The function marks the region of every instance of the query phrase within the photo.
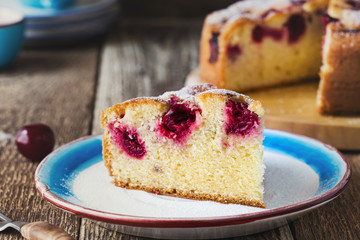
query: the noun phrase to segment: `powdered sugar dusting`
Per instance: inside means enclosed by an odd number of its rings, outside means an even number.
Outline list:
[[[200,84],[190,85],[185,87],[177,91],[172,91],[166,92],[162,95],[159,97],[162,99],[167,101],[167,100],[171,99],[171,97],[175,96],[180,99],[183,100],[189,101],[193,103],[194,103],[195,96],[200,94],[207,93],[211,93],[228,96],[234,96],[239,98],[248,103],[251,103],[252,101],[248,96],[238,93],[237,92],[225,89],[219,89],[215,86],[211,84],[210,84],[202,83],[204,84]]]
[[[236,204],[225,204],[209,201],[199,201],[159,195],[141,191],[124,189],[114,186],[111,182],[112,180],[102,162],[99,162],[80,172],[75,178],[73,185],[74,198],[77,198],[82,206],[93,209],[108,212],[136,216],[173,218],[206,217],[226,216],[265,211],[266,209],[252,207]],[[265,159],[266,168],[264,186],[265,184],[265,192],[264,199],[268,209],[276,208],[299,202],[311,198],[316,192],[319,185],[319,177],[308,165],[292,157],[274,152],[265,151]]]
[[[185,87],[177,91],[170,91],[166,92],[162,95],[159,97],[165,100],[168,100],[175,96],[181,99],[189,99],[189,98],[193,99],[195,96],[195,95],[208,91],[212,89],[217,89],[215,85],[209,84],[203,83],[205,84],[198,84],[190,86]]]
[[[340,20],[347,28],[352,29],[359,29],[360,27],[360,11],[350,10],[344,10],[342,13],[341,19]]]
[[[359,6],[357,1],[330,1],[328,11],[328,13],[332,18],[339,19],[342,24],[346,29],[351,30],[360,29],[360,11]]]
[[[270,9],[280,9],[288,7],[292,5],[292,2],[289,0],[270,0],[272,1],[266,0],[248,0],[246,1],[242,1],[235,3],[231,5],[227,8],[222,10],[217,11],[210,15],[206,20],[208,24],[224,24],[240,17],[251,19],[256,19],[261,17],[261,15]]]

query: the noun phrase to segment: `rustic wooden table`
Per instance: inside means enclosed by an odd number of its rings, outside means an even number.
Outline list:
[[[38,163],[27,160],[19,154],[14,143],[14,137],[21,126],[37,122],[46,123],[55,131],[57,147],[83,136],[100,133],[99,120],[100,110],[127,99],[139,96],[158,95],[164,91],[178,89],[183,86],[186,75],[197,66],[201,21],[152,20],[146,21],[124,19],[112,30],[110,34],[102,39],[77,46],[45,49],[25,48],[13,66],[0,72],[0,211],[14,219],[26,221],[47,221],[63,228],[76,239],[142,239],[137,237],[129,236],[106,229],[91,221],[66,212],[51,205],[40,197],[34,186],[34,173]],[[351,180],[343,194],[334,200],[316,209],[297,220],[277,229],[254,235],[235,238],[239,239],[360,239],[360,152],[343,152],[351,165],[352,171]],[[10,230],[0,234],[0,239],[22,239],[17,232]]]

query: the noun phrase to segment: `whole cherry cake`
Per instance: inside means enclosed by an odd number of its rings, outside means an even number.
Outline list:
[[[286,83],[298,82],[310,78],[317,78],[321,63],[321,42],[323,34],[322,14],[327,7],[327,0],[245,0],[236,3],[225,9],[220,10],[208,15],[204,23],[201,40],[200,63],[201,79],[205,82],[211,83],[223,88],[239,91],[244,91]]]
[[[148,97],[132,99],[104,110],[101,115],[101,125],[105,130],[103,137],[103,158],[115,185],[126,188],[142,190],[159,194],[169,195],[200,200],[210,200],[225,203],[236,203],[259,207],[265,207],[263,199],[263,178],[264,170],[262,141],[264,127],[262,118],[264,111],[259,101],[255,101],[244,95],[229,90],[219,89],[210,84],[202,84],[184,88],[178,91],[168,92],[158,97]]]
[[[360,63],[360,0],[244,0],[208,15],[203,26],[200,49],[200,72],[202,82],[212,83],[219,87],[243,92],[244,91],[312,79],[321,78],[316,103],[318,111],[323,114],[340,115],[360,114],[360,71],[358,67]]]

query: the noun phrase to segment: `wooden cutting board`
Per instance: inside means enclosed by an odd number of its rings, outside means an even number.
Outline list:
[[[343,117],[335,116],[325,116],[317,113],[315,104],[316,100],[316,93],[318,86],[318,82],[308,82],[289,86],[285,86],[249,92],[244,93],[255,99],[261,101],[265,110],[265,127],[292,132],[314,138],[342,150],[360,150],[360,116]],[[186,81],[186,85],[191,85],[201,82],[197,71],[190,73]]]

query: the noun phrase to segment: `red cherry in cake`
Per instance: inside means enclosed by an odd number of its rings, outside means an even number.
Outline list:
[[[51,152],[54,148],[55,142],[54,134],[50,127],[46,125],[41,123],[26,125],[21,128],[18,132],[16,138],[16,145],[20,153],[25,157],[32,160],[41,160]]]
[[[252,32],[252,40],[257,43],[261,43],[264,37],[264,31],[262,27],[258,25],[256,26],[255,27]]]
[[[209,41],[210,51],[210,55],[209,62],[211,63],[215,63],[217,61],[219,52],[218,39],[219,34],[217,33],[212,33],[212,36],[210,40]]]
[[[232,61],[234,61],[241,55],[242,51],[242,49],[237,45],[228,45],[226,50],[226,54],[228,58]]]
[[[189,135],[192,130],[196,125],[197,115],[201,110],[196,106],[186,102],[182,103],[176,97],[170,98],[170,107],[168,111],[162,116],[159,126],[159,130],[161,134],[167,138],[172,139],[176,141],[182,141]]]
[[[288,29],[288,41],[290,44],[296,42],[302,37],[306,30],[306,22],[304,16],[300,14],[292,14],[287,21],[284,26]]]
[[[261,43],[265,37],[269,37],[277,41],[281,40],[283,36],[283,30],[281,29],[273,28],[257,25],[256,25],[252,31],[252,40],[256,43]]]
[[[225,107],[225,112],[227,119],[225,126],[225,130],[227,134],[237,134],[243,136],[249,134],[252,130],[257,128],[259,125],[259,119],[257,115],[248,109],[248,104],[243,102],[237,102],[232,100],[228,100]]]
[[[278,41],[281,40],[281,39],[283,35],[283,31],[282,29],[270,28],[264,28],[265,36],[267,36],[273,39],[274,40]]]
[[[139,137],[139,135],[136,129],[130,127],[125,125],[116,124],[115,122],[111,122],[108,127],[113,141],[114,143],[115,141],[116,146],[124,151],[130,156],[135,158],[140,159],[146,154],[145,144]]]

